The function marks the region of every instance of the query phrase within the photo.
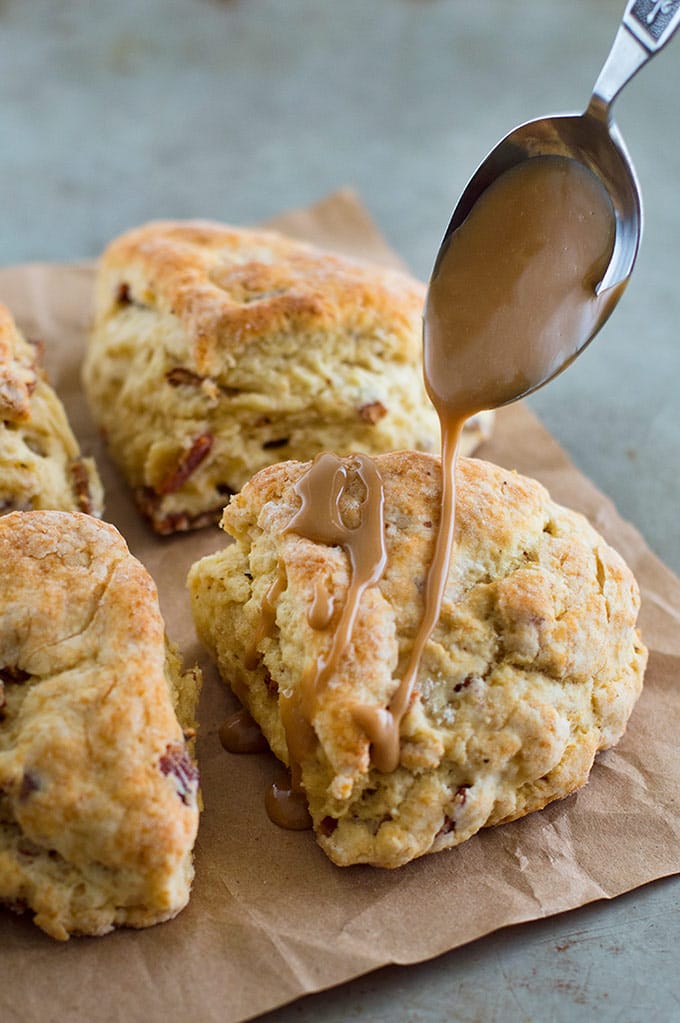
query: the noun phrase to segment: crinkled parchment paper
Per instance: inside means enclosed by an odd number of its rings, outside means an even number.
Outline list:
[[[45,340],[47,367],[86,452],[97,456],[107,490],[107,518],[116,524],[157,582],[170,636],[180,644],[187,660],[201,659],[206,677],[200,715],[199,755],[205,804],[196,853],[196,881],[190,906],[174,921],[142,932],[120,931],[103,938],[54,943],[24,918],[0,910],[0,1019],[25,1021],[140,1020],[167,1023],[189,1019],[205,1023],[243,1020],[305,993],[323,989],[388,963],[411,963],[431,957],[502,927],[564,911],[596,899],[612,897],[659,877],[680,871],[680,757],[676,754],[680,726],[680,582],[654,557],[636,530],[620,519],[610,501],[574,468],[562,450],[524,406],[511,407],[500,414],[494,439],[484,447],[483,456],[543,480],[557,500],[583,511],[632,566],[643,590],[642,630],[651,654],[645,689],[620,747],[599,757],[588,785],[576,794],[518,822],[481,833],[457,849],[426,858],[392,872],[363,867],[335,868],[317,847],[310,833],[282,832],[267,820],[262,797],[274,769],[271,756],[233,757],[221,750],[216,730],[233,703],[198,648],[191,621],[184,577],[191,562],[224,543],[218,528],[162,540],[151,535],[139,519],[94,430],[79,387],[79,367],[89,315],[92,267],[30,265],[0,271],[0,299],[8,304],[29,336]],[[397,263],[352,195],[343,192],[309,210],[286,215],[279,223],[288,232],[363,257]]]

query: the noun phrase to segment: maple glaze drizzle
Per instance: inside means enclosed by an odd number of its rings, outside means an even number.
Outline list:
[[[236,754],[264,752],[269,748],[268,744],[259,727],[247,710],[242,708],[225,719],[219,730],[219,737],[221,744],[226,751]]]
[[[318,657],[311,670],[303,676],[301,687],[301,702],[308,720],[314,715],[317,694],[323,690],[332,676],[351,638],[361,598],[366,589],[380,581],[386,564],[386,552],[384,534],[384,488],[378,467],[367,455],[359,454],[345,460],[332,453],[324,452],[315,458],[311,466],[295,485],[295,491],[301,500],[301,505],[286,527],[285,533],[297,533],[316,543],[343,547],[349,559],[349,585],[338,625],[335,630],[328,655]],[[350,469],[363,485],[365,496],[359,507],[359,521],[355,527],[347,526],[343,519],[340,503],[351,482]]]
[[[442,490],[440,522],[435,541],[433,556],[427,573],[423,614],[416,633],[407,665],[398,687],[387,708],[359,704],[352,711],[354,719],[364,730],[372,745],[372,761],[378,770],[386,773],[395,770],[399,762],[401,721],[409,708],[425,646],[438,621],[447,581],[453,545],[455,518],[455,466],[459,444],[465,418],[448,423],[448,428],[442,430]]]
[[[316,543],[342,547],[349,559],[349,583],[339,622],[334,632],[328,654],[319,656],[306,670],[293,694],[280,696],[279,706],[289,754],[291,776],[289,789],[275,783],[268,791],[266,805],[271,818],[281,826],[299,828],[298,803],[304,798],[300,765],[316,746],[316,736],[311,723],[316,712],[317,698],[333,676],[351,638],[362,595],[367,588],[380,582],[386,563],[384,532],[384,489],[378,466],[367,456],[360,454],[344,460],[332,453],[324,452],[318,456],[293,488],[302,503],[285,528],[284,533],[297,533]],[[276,579],[267,592],[255,633],[254,649],[273,626],[276,601],[285,586],[285,573],[281,565]],[[341,499],[355,479],[362,485],[364,496],[358,506],[357,526],[346,525],[341,510]],[[334,609],[328,595],[321,596],[317,585],[309,614],[313,619],[312,628],[326,627]],[[288,812],[292,815],[290,824],[285,823]]]
[[[620,295],[620,287],[596,296],[595,287],[602,278],[613,249],[615,220],[608,194],[593,173],[572,159],[551,156],[531,158],[500,176],[479,199],[462,225],[452,234],[437,263],[428,291],[424,354],[424,381],[440,420],[442,443],[442,484],[440,520],[426,582],[423,611],[405,671],[387,708],[356,704],[351,713],[371,742],[372,763],[383,773],[398,767],[400,724],[410,704],[425,647],[439,619],[446,588],[454,543],[457,452],[465,420],[486,408],[496,408],[551,377],[574,357],[590,336],[593,326],[608,315]],[[317,741],[311,724],[319,695],[332,677],[350,641],[361,598],[367,587],[378,584],[385,567],[383,483],[376,465],[364,454],[345,461],[327,452],[319,456],[294,488],[302,503],[285,528],[318,543],[343,546],[350,561],[350,584],[329,654],[310,665],[294,695],[279,703],[293,769],[291,787],[269,797],[271,819],[289,828],[287,804],[301,791],[300,765]],[[347,488],[350,469],[359,476],[366,490],[358,526],[350,529],[343,521],[339,502]],[[276,601],[285,584],[281,571],[266,596],[253,649],[271,629]],[[316,590],[307,618],[312,628],[326,627],[333,612]]]
[[[326,629],[330,623],[334,609],[334,599],[332,594],[328,590],[326,583],[322,578],[315,581],[313,600],[308,610],[307,617],[308,623],[310,627],[317,631],[322,631]]]
[[[300,788],[296,788],[291,784],[281,783],[274,781],[265,793],[265,807],[270,820],[275,824],[287,830],[309,830],[312,826],[312,820],[310,816],[304,791]]]
[[[275,622],[278,599],[286,586],[286,574],[283,565],[279,564],[276,578],[267,591],[260,609],[259,616],[252,642],[246,653],[244,661],[246,669],[252,670],[258,666],[261,658],[259,647],[263,639],[269,637],[272,633]]]
[[[349,559],[349,584],[339,622],[335,630],[328,655],[321,655],[310,665],[301,678],[298,690],[288,702],[282,701],[282,716],[291,762],[291,786],[293,792],[301,791],[300,765],[317,741],[310,723],[316,711],[317,699],[332,677],[351,639],[362,595],[367,588],[378,583],[383,574],[386,563],[386,552],[384,535],[384,491],[382,479],[375,463],[366,455],[357,455],[346,461],[327,451],[318,456],[294,488],[302,503],[286,527],[286,533],[295,532],[317,543],[342,547]],[[365,495],[358,508],[359,520],[357,526],[349,527],[343,519],[340,503],[352,480],[350,470],[364,487]]]

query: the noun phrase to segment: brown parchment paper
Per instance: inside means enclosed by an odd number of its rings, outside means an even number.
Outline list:
[[[222,752],[216,730],[233,703],[196,644],[184,582],[190,563],[224,543],[218,529],[162,540],[153,536],[141,522],[97,438],[79,387],[79,367],[89,315],[92,267],[31,265],[0,271],[0,299],[9,305],[27,334],[45,340],[47,367],[85,450],[97,457],[107,490],[107,518],[116,524],[156,580],[170,636],[180,644],[187,660],[200,659],[205,671],[199,752],[205,806],[196,852],[196,879],[191,904],[175,921],[142,932],[120,931],[99,939],[74,939],[62,946],[43,935],[28,920],[0,910],[0,1018],[4,1021],[118,1021],[227,1023],[246,1019],[307,993],[328,987],[389,963],[412,963],[431,957],[506,925],[543,917],[601,898],[609,898],[680,869],[680,757],[676,754],[680,723],[680,582],[649,550],[635,529],[621,520],[610,501],[576,470],[561,449],[527,409],[517,405],[500,413],[495,436],[481,453],[488,458],[540,478],[558,500],[581,510],[632,565],[643,590],[642,629],[651,654],[645,689],[620,747],[599,757],[588,785],[578,793],[520,821],[479,834],[459,848],[420,860],[396,871],[334,867],[317,848],[310,833],[287,833],[267,821],[262,798],[275,766],[271,756],[235,757]],[[343,192],[311,209],[284,216],[279,223],[286,231],[365,258],[396,262],[352,193]]]

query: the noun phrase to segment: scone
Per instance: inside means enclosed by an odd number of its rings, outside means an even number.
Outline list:
[[[321,450],[379,452],[409,447],[435,451],[438,443],[438,423],[424,391],[421,370],[421,320],[424,286],[403,273],[353,262],[270,232],[198,222],[154,222],[125,234],[110,245],[101,260],[96,293],[96,320],[85,362],[84,381],[92,412],[102,429],[112,455],[134,491],[138,505],[160,534],[216,523],[228,498],[262,467],[285,459],[309,459]],[[471,423],[464,442],[467,452],[489,431],[489,412]]]
[[[198,776],[182,727],[191,735],[200,679],[197,669],[183,674],[176,651],[167,644],[154,583],[114,527],[79,513],[40,511],[9,514],[0,519],[0,903],[35,914],[35,923],[54,938],[65,939],[72,933],[101,935],[120,925],[143,927],[174,917],[187,903],[193,874],[191,853],[198,824],[197,792]]]
[[[425,648],[412,698],[401,724],[396,770],[377,771],[361,720],[368,707],[384,712],[398,687],[423,611],[423,589],[439,518],[440,466],[437,457],[405,451],[374,458],[384,489],[384,530],[387,558],[381,579],[363,591],[348,644],[312,708],[304,694],[310,675],[329,661],[351,581],[344,547],[315,542],[288,527],[300,506],[301,483],[309,466],[292,462],[262,470],[225,509],[223,526],[236,542],[192,566],[189,581],[197,630],[224,677],[259,724],[276,756],[288,764],[291,737],[319,844],[335,863],[396,867],[420,855],[459,844],[483,827],[516,819],[574,791],[586,782],[596,753],[618,741],[641,689],[646,653],[635,627],[639,601],[637,585],[627,566],[580,515],[555,504],[539,483],[476,459],[458,461],[456,543],[439,622]],[[343,463],[348,485],[339,500],[340,516],[350,532],[360,525],[367,493],[351,457]]]
[[[103,491],[93,459],[81,457],[78,444],[71,430],[62,404],[40,370],[38,347],[27,342],[19,332],[7,308],[0,304],[0,514],[13,510],[50,509],[85,512],[101,516],[103,503]]]

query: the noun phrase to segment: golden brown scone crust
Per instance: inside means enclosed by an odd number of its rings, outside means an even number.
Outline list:
[[[375,458],[384,481],[388,564],[380,584],[364,592],[353,637],[335,677],[320,696],[313,724],[319,742],[301,766],[318,842],[337,864],[369,863],[393,868],[421,855],[458,844],[483,827],[520,817],[585,784],[596,753],[618,741],[641,689],[646,653],[635,627],[639,601],[637,585],[627,566],[580,515],[555,504],[539,483],[478,460],[461,459],[458,466],[457,543],[439,623],[426,648],[413,701],[402,722],[400,764],[391,775],[371,768],[368,741],[351,714],[356,704],[386,707],[395,691],[423,611],[423,587],[439,517],[440,467],[436,457],[405,451]],[[189,579],[197,631],[227,680],[260,724],[276,756],[287,763],[288,755],[279,702],[294,691],[310,662],[327,653],[348,588],[348,558],[341,548],[324,546],[283,530],[300,503],[292,488],[307,466],[290,463],[263,470],[229,504],[222,524],[237,542],[193,566]],[[253,643],[264,596],[281,566],[285,569],[286,587],[278,601],[274,631],[260,640],[261,663],[251,672],[243,662]],[[321,632],[309,626],[308,615],[319,580],[336,601],[330,628]],[[343,517],[350,526],[364,493],[355,485],[344,497]]]
[[[174,917],[188,901],[193,872],[191,854],[198,822],[197,774],[173,705],[192,717],[201,677],[194,671],[182,674],[176,651],[167,646],[154,583],[114,528],[81,513],[45,512],[12,513],[0,519],[0,901],[18,909],[30,908],[39,927],[58,940],[75,933],[100,935],[119,925],[142,927]]]
[[[97,285],[96,320],[83,376],[92,410],[104,431],[113,454],[155,529],[164,534],[218,520],[227,498],[263,466],[286,458],[308,459],[322,450],[379,452],[404,447],[436,450],[439,425],[424,392],[421,369],[421,319],[425,288],[403,272],[356,263],[268,231],[233,228],[202,221],[152,223],[131,231],[113,242],[103,255]],[[488,430],[488,415],[470,426],[464,445],[468,452]]]
[[[37,377],[34,354],[27,345],[22,345],[16,326],[8,309],[0,303],[0,419],[14,422],[26,420],[29,415],[31,394],[36,387]]]
[[[101,516],[103,504],[103,492],[94,461],[89,458],[82,458],[77,442],[71,430],[62,404],[39,368],[39,349],[23,338],[6,307],[0,304],[0,514],[11,510],[54,509],[68,511],[81,511]]]

